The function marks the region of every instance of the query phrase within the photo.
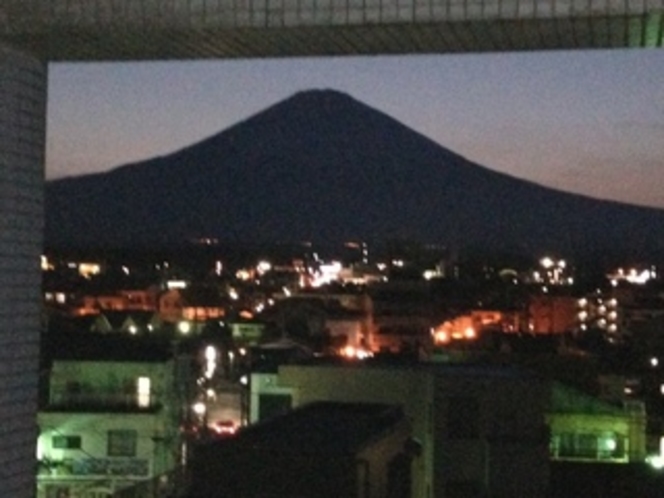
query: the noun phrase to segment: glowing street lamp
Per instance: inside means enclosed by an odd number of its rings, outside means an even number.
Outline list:
[[[194,403],[192,407],[193,412],[198,416],[202,417],[206,414],[207,408],[205,403],[201,401]]]
[[[546,269],[548,269],[554,266],[554,261],[549,257],[545,257],[540,260],[540,264]]]

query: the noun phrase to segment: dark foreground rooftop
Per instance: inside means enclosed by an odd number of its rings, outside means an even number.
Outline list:
[[[409,488],[411,435],[410,427],[400,408],[392,405],[320,402],[304,406],[241,431],[237,436],[211,443],[203,443],[193,449],[189,498],[302,498],[306,497],[327,498],[354,498],[365,495],[358,490],[390,486],[405,489]],[[388,475],[388,466],[392,471],[389,484],[382,477]],[[384,490],[372,496],[388,496]]]
[[[242,431],[231,441],[235,444],[250,446],[254,449],[268,448],[282,452],[312,453],[353,453],[362,449],[364,445],[380,437],[405,418],[400,407],[390,405],[367,403],[351,403],[317,402],[250,427]]]

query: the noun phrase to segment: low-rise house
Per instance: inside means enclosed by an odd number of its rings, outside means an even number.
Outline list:
[[[169,344],[139,341],[135,338],[99,336],[92,338],[80,335],[63,342],[66,347],[50,352],[53,356],[48,374],[48,399],[38,413],[39,436],[37,446],[38,471],[37,480],[37,498],[59,497],[96,498],[130,490],[135,498],[152,497],[175,488],[181,460],[180,420],[184,401],[171,354]]]
[[[550,451],[551,459],[557,461],[571,461],[605,463],[627,463],[644,462],[646,455],[646,415],[643,403],[636,401],[627,401],[621,404],[604,401],[559,383],[555,383],[552,390],[551,405],[548,411],[547,420],[550,430]]]
[[[326,314],[325,327],[332,344],[337,347],[342,349],[363,350],[368,349],[371,339],[373,329],[371,321],[371,315],[363,311],[345,310],[340,309],[338,310],[328,310]]]
[[[156,308],[156,291],[150,287],[149,289],[117,290],[93,293],[89,293],[82,296],[81,301],[82,308],[89,309],[95,309],[98,311],[108,310],[125,311],[154,311]]]
[[[284,335],[300,340],[316,342],[323,351],[335,353],[364,350],[369,350],[373,328],[370,298],[365,294],[345,293],[310,292],[299,293],[294,296],[280,299],[266,314]]]
[[[529,322],[528,327],[530,332],[538,334],[561,334],[578,329],[579,323],[579,315],[578,300],[575,296],[546,294],[532,295],[529,300],[528,309]]]
[[[138,311],[129,312],[125,311],[104,311],[97,316],[92,326],[91,331],[101,333],[125,333],[133,335],[150,333],[156,330],[160,327],[161,323],[157,314],[149,311],[142,312]]]
[[[389,352],[393,353],[417,351],[424,349],[428,350],[432,344],[431,330],[440,320],[440,313],[432,298],[427,282],[410,282],[385,283],[372,287],[370,296],[372,300],[371,316],[373,331],[370,343],[370,349],[375,352]]]
[[[187,321],[195,325],[199,325],[211,320],[219,320],[224,318],[226,313],[226,306],[218,290],[214,288],[198,287],[188,287],[183,289],[171,289],[163,293],[159,297],[157,306],[159,314],[161,320],[167,323],[177,323],[181,321]]]
[[[224,496],[248,498],[314,496],[321,498],[410,498],[411,461],[417,456],[418,445],[412,440],[408,421],[399,407],[379,404],[321,402],[301,407],[289,413],[243,430],[236,436],[217,443],[197,447],[191,468],[192,476],[191,496],[198,498],[214,498]]]
[[[411,462],[412,483],[409,496],[421,498],[468,496],[484,496],[503,497],[526,496],[534,498],[547,496],[549,459],[545,412],[548,400],[548,384],[531,375],[512,368],[461,365],[419,364],[386,365],[382,364],[314,364],[304,365],[282,365],[276,374],[254,374],[251,379],[250,420],[254,422],[282,413],[284,409],[300,407],[319,401],[396,404],[401,407],[412,426],[413,437],[421,446],[421,456]]]

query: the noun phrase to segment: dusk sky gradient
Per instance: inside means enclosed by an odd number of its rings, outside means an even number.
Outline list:
[[[46,173],[48,179],[105,171],[121,165],[173,152],[221,131],[302,90],[321,88],[337,89],[389,115],[445,147],[487,167],[551,187],[590,196],[664,208],[664,50],[631,50],[418,56],[394,56],[139,63],[53,64],[49,67],[49,84]]]

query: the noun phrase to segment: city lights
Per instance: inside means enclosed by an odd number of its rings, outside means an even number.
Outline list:
[[[539,260],[540,269],[532,271],[532,280],[537,283],[552,285],[573,285],[574,279],[572,275],[569,275],[569,266],[566,260],[562,259],[555,259],[547,255]]]
[[[664,469],[664,456],[658,455],[651,455],[646,458],[646,463],[648,463],[652,468],[656,470],[660,470]]]
[[[348,359],[354,359],[361,360],[369,358],[374,355],[372,353],[363,348],[358,348],[351,346],[345,346],[341,351],[342,356]]]
[[[176,289],[185,289],[187,286],[187,282],[183,280],[170,280],[166,282],[166,286],[169,290]]]
[[[617,286],[620,281],[635,285],[643,285],[657,277],[657,272],[656,267],[652,266],[648,268],[639,268],[635,267],[624,269],[626,268],[619,268],[615,271],[608,274],[607,277]]]
[[[552,258],[548,257],[545,257],[540,260],[540,265],[546,269],[549,269],[553,267],[554,266],[554,262]]]
[[[268,272],[272,269],[272,264],[268,261],[263,260],[258,263],[256,267],[256,270],[259,275],[263,275]]]
[[[192,405],[192,409],[195,414],[202,417],[206,414],[207,408],[206,404],[204,402],[200,401],[198,402],[197,402]]]
[[[78,273],[83,277],[88,279],[101,273],[101,266],[96,263],[87,263],[83,262],[78,264]]]
[[[212,379],[216,370],[217,366],[218,350],[213,346],[209,345],[204,349],[205,366],[204,371],[204,375],[206,379]]]

